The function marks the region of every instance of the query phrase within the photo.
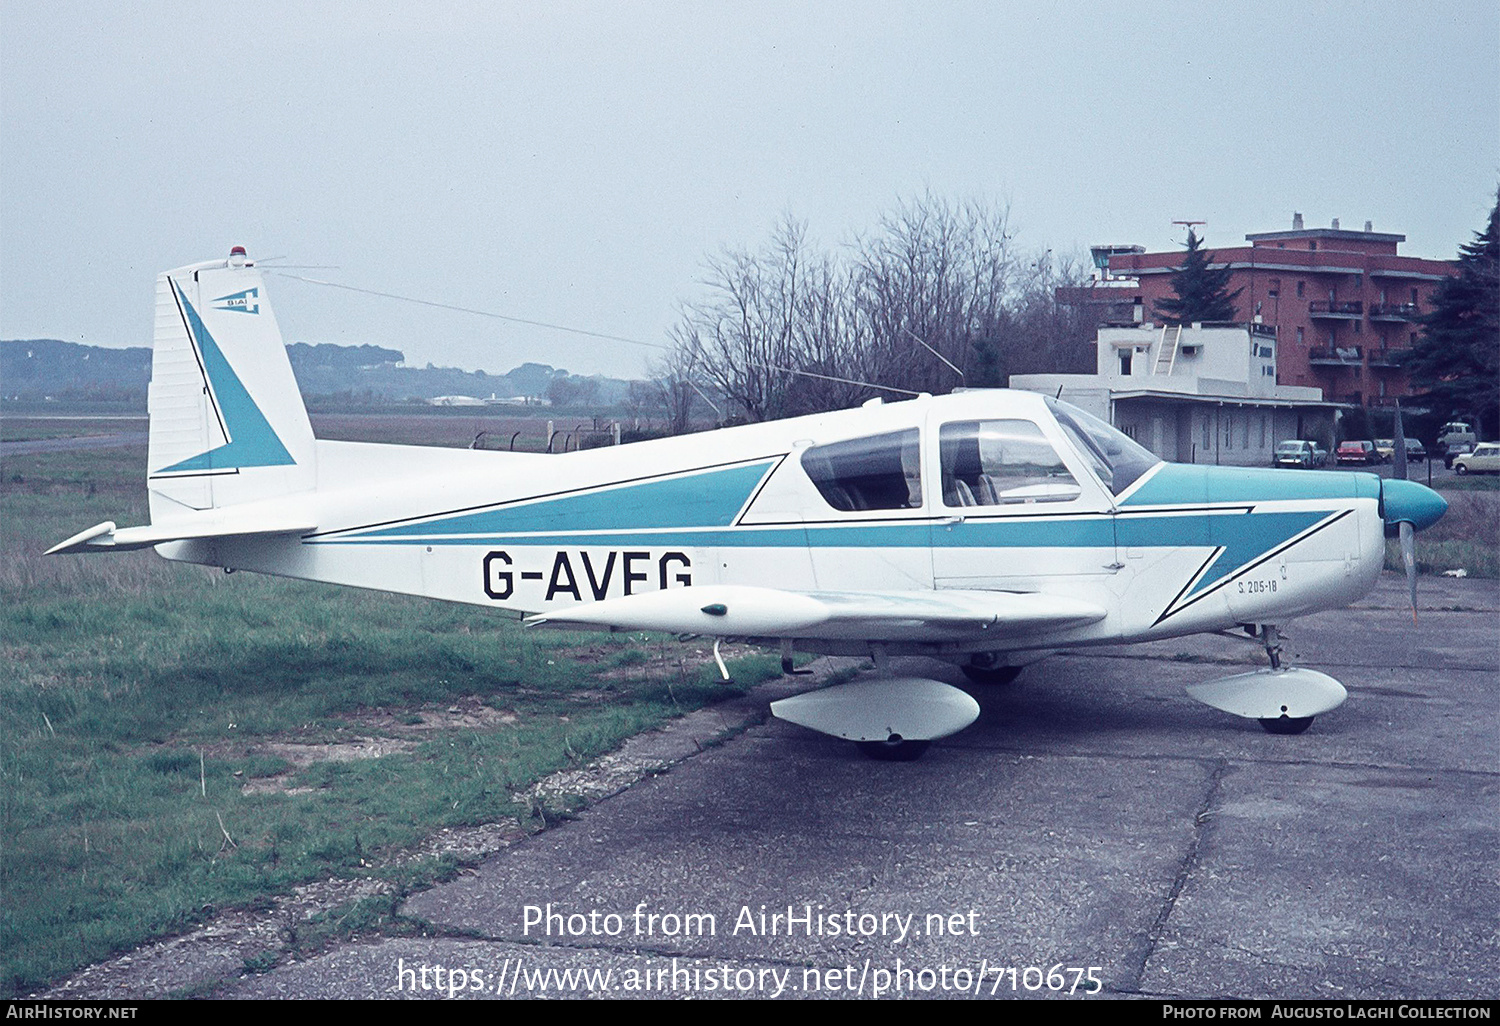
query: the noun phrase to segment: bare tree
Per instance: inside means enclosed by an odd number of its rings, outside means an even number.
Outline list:
[[[867,327],[872,368],[882,383],[902,382],[921,391],[945,392],[964,382],[975,361],[974,344],[993,335],[1002,315],[1014,268],[1008,210],[973,201],[957,207],[930,195],[903,204],[882,218],[875,233],[854,244],[860,313]]]
[[[654,361],[649,365],[651,400],[655,408],[660,412],[666,432],[671,435],[683,434],[691,430],[695,408],[699,405],[699,388],[694,380],[695,370],[692,351],[679,346],[660,361]]]
[[[859,315],[856,293],[849,271],[828,255],[808,260],[797,310],[791,357],[795,374],[791,375],[786,404],[788,413],[795,414],[847,408],[882,393],[868,383],[866,362],[871,344],[867,325]]]
[[[675,342],[691,355],[692,361],[708,380],[753,422],[785,415],[789,376],[786,370],[795,363],[795,339],[799,304],[804,283],[805,225],[787,216],[779,225],[768,248],[762,254],[731,250],[708,262],[707,299],[687,305],[681,323],[671,332]]]
[[[637,431],[649,429],[652,418],[658,413],[656,382],[649,380],[633,380],[628,382],[626,392],[621,404],[630,420],[632,429]]]
[[[943,393],[959,386],[1004,386],[1010,374],[1034,370],[1086,370],[1080,324],[1055,299],[1056,286],[1082,279],[1077,261],[1055,261],[1049,251],[1040,258],[1022,258],[1014,248],[1008,209],[974,201],[956,205],[930,195],[902,203],[880,219],[874,231],[834,254],[811,253],[804,224],[786,216],[762,251],[730,250],[707,263],[706,297],[686,305],[672,336],[682,360],[705,385],[725,397],[747,419],[758,420],[846,407],[889,389]]]
[[[1081,285],[1089,277],[1078,257],[1056,259],[1049,250],[1041,257],[1026,264],[1019,278],[1012,303],[1010,323],[1001,338],[999,379],[995,384],[1004,385],[1011,374],[1040,373],[1092,373],[1096,366],[1093,323],[1082,308],[1057,303],[1057,292],[1060,287]]]

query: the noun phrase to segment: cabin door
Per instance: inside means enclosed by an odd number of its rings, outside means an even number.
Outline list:
[[[1075,462],[1079,459],[1056,432],[1056,426],[1018,418],[949,420],[929,425],[933,501],[932,552],[934,581],[937,588],[1030,591],[1061,578],[1106,579],[1114,574],[1117,561],[1112,504],[1097,478]]]

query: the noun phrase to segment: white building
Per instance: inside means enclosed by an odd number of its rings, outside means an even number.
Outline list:
[[[1011,376],[1010,386],[1061,397],[1112,423],[1163,458],[1171,461],[1241,465],[1267,465],[1276,442],[1291,439],[1311,439],[1332,450],[1337,404],[1325,402],[1320,388],[1277,385],[1276,370],[1277,340],[1273,329],[1258,324],[1194,326],[1101,327],[1097,337],[1097,369],[1094,375],[1038,374]]]

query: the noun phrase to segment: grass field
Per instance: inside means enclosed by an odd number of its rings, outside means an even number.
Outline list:
[[[54,417],[0,418],[0,441],[28,441],[42,439],[86,437],[131,432],[144,433],[147,429],[147,419],[143,416],[114,416],[96,415],[87,417]]]
[[[444,826],[510,821],[532,830],[565,811],[514,798],[534,780],[617,747],[625,738],[727,694],[697,656],[674,643],[628,636],[532,631],[482,609],[167,563],[149,552],[43,558],[45,547],[98,520],[145,523],[141,449],[112,449],[7,457],[0,477],[0,658],[0,991],[17,996],[72,969],[202,921],[225,907],[250,906],[301,882],[343,876],[386,875],[403,890],[454,871],[449,861],[393,857]],[[773,658],[756,657],[735,666],[736,679],[749,683],[777,672]],[[378,758],[347,758],[351,749],[385,752]]]
[[[1458,478],[1443,484],[1442,493],[1450,507],[1439,522],[1416,536],[1416,550],[1419,572],[1440,573],[1462,569],[1468,577],[1500,578],[1500,489],[1491,486],[1494,479]],[[1386,569],[1404,572],[1398,543],[1391,541],[1387,547]]]
[[[1452,476],[1450,480],[1446,480],[1439,486],[1443,491],[1500,492],[1500,475],[1482,474],[1473,474],[1464,476]]]

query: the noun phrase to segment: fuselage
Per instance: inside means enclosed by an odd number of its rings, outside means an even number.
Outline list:
[[[1133,641],[1284,619],[1356,600],[1373,585],[1385,558],[1380,479],[1364,473],[1244,469],[1164,464],[1109,427],[1037,394],[996,390],[921,399],[564,455],[522,455],[317,441],[317,487],[304,497],[319,528],[300,537],[219,538],[160,545],[168,558],[407,593],[528,614],[663,589],[732,583],[801,592],[904,593],[951,589],[1066,595],[1095,603],[1108,613],[1096,623],[1043,634],[948,635],[921,625],[895,626],[874,640],[835,630],[792,638],[799,648],[842,652],[878,640],[898,650],[936,654]]]

